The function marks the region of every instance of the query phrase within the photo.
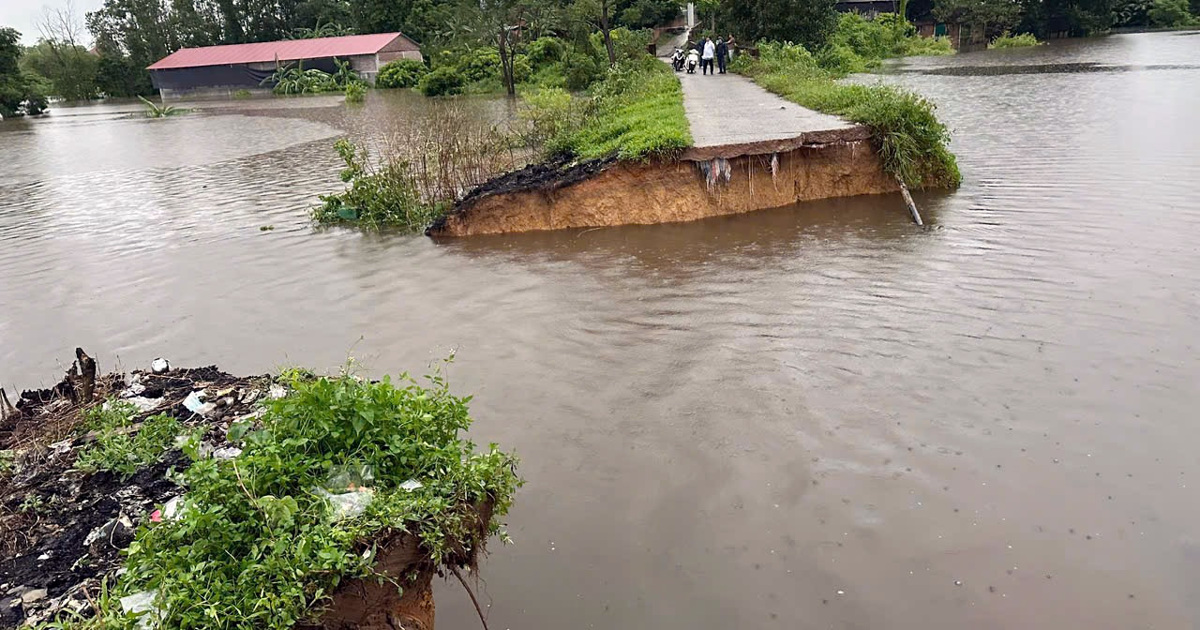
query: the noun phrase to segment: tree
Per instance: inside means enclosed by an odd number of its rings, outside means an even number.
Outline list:
[[[37,45],[25,51],[21,66],[27,71],[40,75],[50,82],[54,94],[67,100],[85,100],[96,96],[95,78],[98,59],[82,45],[85,30],[72,3],[68,2],[65,7],[54,9],[46,8],[38,25],[41,37]]]
[[[940,22],[963,24],[982,30],[989,40],[1007,31],[1011,31],[1019,23],[1021,7],[1017,3],[1007,0],[934,0],[933,14]]]
[[[617,58],[611,35],[613,26],[611,14],[614,4],[614,0],[577,0],[572,6],[572,15],[578,20],[590,26],[592,30],[599,30],[605,48],[610,66],[615,66]]]
[[[1148,15],[1151,25],[1158,27],[1173,27],[1184,26],[1192,22],[1194,18],[1191,14],[1186,0],[1154,0],[1153,4],[1148,11]]]
[[[6,118],[28,114],[39,114],[46,108],[45,86],[37,76],[22,70],[20,62],[23,52],[20,42],[21,34],[14,29],[0,26],[0,117]]]
[[[837,18],[834,0],[726,0],[720,4],[717,16],[720,23],[727,26],[740,41],[748,43],[763,40],[788,41],[801,44],[810,50],[816,50],[823,46],[829,34],[836,28]]]

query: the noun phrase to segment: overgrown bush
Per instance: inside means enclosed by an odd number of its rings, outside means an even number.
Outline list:
[[[529,43],[526,53],[530,63],[536,68],[562,61],[567,51],[566,45],[562,39],[547,36],[536,39]]]
[[[541,92],[532,98],[526,97],[524,118],[535,123],[534,134],[545,136],[544,149],[548,155],[567,154],[586,159],[613,156],[628,160],[671,155],[691,145],[692,141],[682,102],[682,94],[679,82],[667,65],[644,55],[641,59],[626,61],[609,70],[602,79],[594,84],[586,97],[574,97],[564,92]]]
[[[412,532],[438,567],[468,564],[490,534],[505,537],[500,525],[521,482],[515,474],[516,459],[493,446],[480,452],[460,435],[471,423],[466,399],[451,395],[443,378],[434,375],[424,388],[406,375],[394,382],[388,379],[374,383],[350,376],[291,380],[289,396],[265,403],[265,413],[258,422],[243,421],[230,426],[230,440],[242,442],[243,452],[234,459],[197,458],[179,478],[187,490],[176,517],[141,528],[128,551],[127,570],[117,587],[118,595],[147,591],[153,596],[152,627],[285,630],[318,616],[339,584],[354,578],[375,579],[373,538],[385,532]],[[336,516],[325,493],[353,491],[358,484],[370,486],[370,503],[360,515]],[[133,628],[143,621],[124,615],[111,604],[101,612],[100,628]],[[493,509],[481,532],[477,521],[481,504]]]
[[[760,46],[760,59],[754,60],[744,57],[735,64],[734,69],[751,77],[766,89],[811,109],[841,116],[870,127],[886,171],[897,176],[911,187],[957,187],[961,179],[954,156],[948,151],[949,131],[936,117],[934,104],[918,94],[892,87],[838,84],[834,79],[837,74],[819,67],[812,56],[798,46],[789,44],[765,44]]]
[[[989,49],[1017,48],[1022,47],[1030,47],[1039,45],[1040,43],[1034,35],[1028,33],[1024,33],[1017,35],[1013,35],[1009,32],[1005,32],[991,41],[988,46]]]
[[[571,52],[565,58],[562,65],[565,86],[568,90],[577,91],[584,90],[603,75],[603,67],[593,56],[579,52]]]
[[[95,441],[81,451],[75,464],[76,468],[85,472],[108,471],[127,479],[142,468],[157,462],[173,443],[180,430],[179,422],[169,415],[158,415],[147,418],[140,427],[133,426],[138,409],[131,404],[113,400],[85,412],[85,428],[97,434]]]
[[[344,91],[350,85],[363,82],[349,63],[334,59],[337,69],[333,74],[317,69],[304,69],[302,60],[295,65],[280,65],[270,77],[262,80],[262,85],[272,85],[274,93],[284,95],[292,95]]]
[[[359,83],[351,83],[345,87],[344,92],[346,103],[362,103],[365,99],[367,92],[367,88],[365,84]]]
[[[379,70],[376,80],[376,87],[382,89],[410,88],[415,87],[423,76],[429,71],[423,61],[412,59],[397,59],[383,65]]]
[[[1152,26],[1169,28],[1191,26],[1200,24],[1200,18],[1192,14],[1187,0],[1154,0],[1153,4],[1149,9],[1147,13]]]
[[[453,67],[443,66],[426,73],[417,83],[417,89],[426,96],[444,96],[462,93],[464,87],[468,81],[466,77]]]
[[[421,197],[417,183],[407,160],[394,160],[375,167],[366,151],[345,139],[335,142],[335,148],[345,165],[339,177],[350,186],[343,193],[320,196],[322,205],[313,210],[313,219],[321,224],[352,223],[363,227],[376,229],[383,226],[398,226],[409,231],[422,231],[439,216],[441,209],[435,204],[426,203]]]
[[[831,71],[843,74],[862,72],[877,67],[885,58],[922,55],[952,55],[954,51],[947,38],[924,38],[917,35],[915,27],[895,14],[887,13],[868,19],[856,13],[850,12],[840,15],[837,27],[829,37],[827,45],[819,51],[817,56],[821,66]]]

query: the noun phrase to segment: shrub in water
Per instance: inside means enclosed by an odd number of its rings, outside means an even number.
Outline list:
[[[445,66],[435,69],[424,75],[417,84],[418,91],[427,96],[440,96],[460,94],[467,82],[466,77],[454,68]]]
[[[347,103],[362,103],[365,99],[367,91],[367,87],[361,83],[351,83],[345,87],[344,94]]]
[[[423,76],[428,72],[428,68],[422,61],[410,59],[400,59],[389,62],[381,67],[376,79],[376,87],[382,89],[410,88],[415,87]]]
[[[988,46],[989,49],[996,49],[1026,47],[1038,46],[1040,43],[1034,35],[1027,33],[1017,35],[1013,35],[1009,32],[1005,32],[991,41]]]

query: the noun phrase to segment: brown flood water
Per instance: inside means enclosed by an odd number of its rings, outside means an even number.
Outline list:
[[[527,482],[509,522],[517,546],[496,550],[484,570],[491,628],[1115,628],[1198,628],[1200,618],[1200,149],[1200,34],[1148,34],[906,62],[885,78],[931,96],[952,128],[966,183],[957,193],[917,196],[933,230],[914,229],[897,197],[857,198],[685,224],[491,237],[440,243],[417,237],[312,230],[304,213],[318,193],[338,188],[332,137],[414,120],[418,100],[374,93],[364,109],[348,109],[333,99],[235,103],[220,111],[161,121],[125,120],[113,105],[57,110],[51,118],[0,124],[0,379],[9,387],[49,383],[77,344],[108,365],[142,366],[161,354],[180,366],[216,363],[235,373],[264,372],[290,363],[333,369],[352,353],[374,374],[413,370],[456,350],[451,376],[457,391],[474,393],[475,438],[517,450]],[[456,584],[439,586],[439,627],[477,628],[468,598]]]

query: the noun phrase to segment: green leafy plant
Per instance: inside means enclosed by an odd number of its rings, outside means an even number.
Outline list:
[[[45,500],[39,495],[35,493],[28,493],[23,499],[18,507],[18,511],[25,514],[36,514],[42,511],[46,504]]]
[[[1036,46],[1042,44],[1034,35],[1027,33],[1012,35],[1008,31],[990,41],[988,49],[997,49],[1027,47]]]
[[[452,67],[445,66],[436,68],[422,77],[417,84],[418,91],[427,96],[444,96],[460,94],[468,81],[464,75]]]
[[[362,83],[362,79],[358,76],[349,63],[334,59],[337,70],[332,74],[318,69],[304,69],[302,61],[294,65],[286,64],[278,66],[274,73],[262,81],[262,85],[272,85],[274,93],[282,95],[292,95],[344,91],[348,85]]]
[[[167,105],[159,105],[141,96],[137,97],[146,105],[145,116],[149,118],[161,118],[177,116],[187,113],[189,110],[179,108]]]
[[[85,472],[110,471],[124,478],[130,477],[140,469],[158,461],[169,448],[180,431],[179,421],[165,414],[152,416],[144,420],[140,427],[134,426],[137,409],[128,403],[110,401],[104,405],[88,411],[85,427],[98,434],[95,442],[82,449],[74,467]]]
[[[258,424],[243,431],[244,451],[232,460],[203,459],[193,463],[180,478],[188,490],[178,518],[140,529],[128,552],[127,572],[121,579],[119,593],[153,591],[159,627],[292,629],[298,622],[317,616],[339,584],[351,578],[373,578],[373,537],[395,530],[419,535],[422,548],[438,566],[470,564],[489,535],[503,535],[500,521],[507,512],[520,481],[515,472],[516,459],[493,446],[480,452],[460,435],[471,424],[466,398],[452,396],[442,376],[432,375],[424,388],[407,376],[375,383],[347,376],[289,381],[290,395],[270,402]],[[346,470],[371,485],[373,500],[361,515],[338,519],[320,490],[333,485]],[[126,628],[130,622],[110,608],[104,619]]]
[[[244,89],[240,89],[233,92],[232,97],[236,100],[243,100],[248,99],[252,97],[252,93],[248,90]]]
[[[384,89],[407,88],[415,87],[423,76],[428,72],[428,68],[421,60],[405,59],[398,59],[383,65],[380,69],[376,78],[376,88]]]
[[[396,160],[377,166],[371,162],[366,150],[345,139],[339,139],[334,146],[345,165],[340,178],[350,186],[345,192],[320,197],[322,204],[313,210],[313,219],[320,224],[346,223],[374,229],[386,226],[397,226],[408,231],[421,231],[440,216],[442,208],[435,204],[427,203],[422,199],[414,173],[406,160]]]
[[[347,103],[362,103],[365,99],[367,92],[367,86],[361,83],[351,83],[344,88],[345,99]]]

